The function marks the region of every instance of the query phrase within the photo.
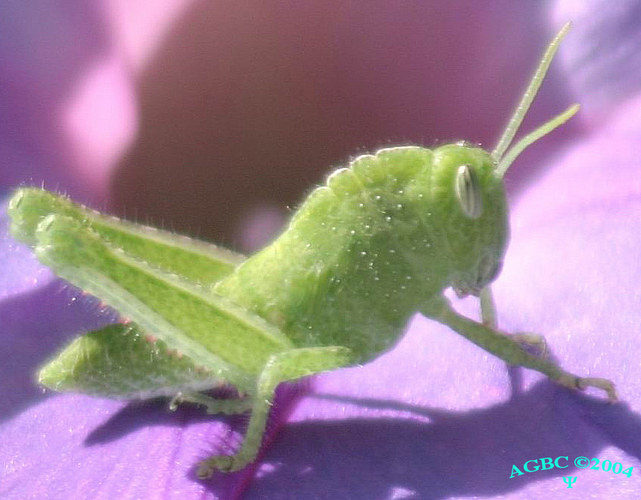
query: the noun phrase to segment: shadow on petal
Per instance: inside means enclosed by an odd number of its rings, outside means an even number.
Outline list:
[[[356,404],[371,408],[388,407],[413,414],[409,419],[359,419],[306,422],[288,425],[283,431],[276,446],[270,451],[249,492],[251,497],[267,497],[294,487],[301,497],[312,497],[323,490],[325,497],[340,497],[348,491],[351,498],[384,498],[398,491],[410,492],[417,498],[445,498],[473,495],[490,496],[522,489],[529,483],[555,477],[581,474],[571,463],[577,456],[596,457],[605,447],[616,446],[637,457],[641,457],[641,418],[622,404],[610,405],[562,389],[547,381],[541,381],[531,390],[504,403],[484,409],[458,413],[373,399],[334,398],[340,404]],[[510,478],[513,464],[522,469],[527,460],[568,455],[570,464],[567,469],[540,471]],[[606,478],[600,473],[597,479],[605,482]],[[315,396],[331,400],[331,395]]]

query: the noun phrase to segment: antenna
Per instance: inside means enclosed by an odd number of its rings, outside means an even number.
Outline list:
[[[574,104],[564,111],[518,141],[510,150],[506,152],[531,105],[543,81],[561,42],[571,27],[571,23],[567,22],[562,28],[547,48],[527,88],[501,137],[491,155],[498,163],[496,171],[502,177],[516,157],[528,146],[564,123],[578,111],[580,105]]]

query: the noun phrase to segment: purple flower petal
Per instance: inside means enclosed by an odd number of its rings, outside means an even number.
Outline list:
[[[594,125],[604,118],[616,104],[639,92],[641,85],[641,52],[639,48],[641,41],[641,31],[639,25],[641,18],[641,4],[633,0],[622,0],[614,4],[605,0],[594,0],[588,3],[581,0],[561,0],[554,3],[552,13],[558,24],[573,20],[573,30],[565,42],[560,58],[565,67],[570,87],[581,98],[582,110],[582,118]]]
[[[292,496],[363,498],[494,496],[542,498],[568,495],[561,475],[578,476],[574,491],[601,497],[623,497],[640,488],[637,479],[600,471],[568,469],[543,471],[509,479],[512,466],[534,458],[585,455],[639,468],[638,374],[639,302],[639,154],[635,149],[641,129],[638,101],[629,101],[606,124],[589,114],[593,133],[551,164],[545,176],[524,192],[513,214],[513,240],[496,291],[501,325],[507,331],[534,330],[543,333],[565,369],[614,379],[626,404],[613,406],[571,393],[526,370],[512,369],[508,378],[504,364],[448,330],[418,316],[397,348],[367,366],[331,372],[315,379],[315,391],[304,400],[279,434],[297,389],[285,387],[277,401],[262,460],[254,467],[204,483],[193,478],[195,461],[238,442],[243,421],[212,418],[186,408],[170,414],[163,402],[128,404],[74,395],[44,397],[32,382],[34,369],[69,337],[110,320],[92,300],[78,298],[32,260],[27,249],[12,242],[0,226],[0,254],[7,270],[0,278],[0,354],[0,397],[6,403],[0,413],[0,496],[9,498],[60,497],[233,497],[248,488],[252,498]],[[547,38],[541,8],[501,1],[471,11],[467,2],[452,2],[446,11],[426,4],[414,11],[392,9],[387,3],[352,5],[345,11],[329,5],[320,16],[306,5],[282,12],[261,28],[288,44],[318,34],[322,58],[301,61],[292,78],[324,74],[344,95],[334,113],[356,119],[345,130],[334,120],[322,147],[345,144],[343,135],[364,145],[385,139],[423,141],[463,133],[471,139],[487,141],[496,135],[512,104],[507,94],[516,94]],[[87,194],[103,181],[128,134],[113,142],[91,143],[97,133],[82,135],[83,112],[67,114],[74,151],[83,153],[85,177],[63,168],[73,151],[50,136],[53,125],[29,108],[16,127],[1,132],[14,166],[32,165],[26,175],[60,182],[65,189]],[[109,49],[102,65],[84,81],[104,83],[131,127],[128,73]],[[532,122],[539,121],[568,102],[554,74],[537,104]],[[554,149],[553,144],[535,146],[510,173],[511,186],[537,160]],[[326,30],[335,29],[340,50],[328,58]],[[281,141],[275,158],[287,161],[294,142]],[[26,99],[10,93],[9,108],[18,116]],[[42,148],[16,148],[15,129],[26,144],[42,139]],[[31,71],[41,67],[26,56],[13,58]],[[460,50],[473,35],[478,54]],[[25,180],[18,171],[8,171],[7,184]],[[306,123],[319,119],[316,108],[307,110]],[[460,48],[455,59],[444,56],[450,45]],[[22,17],[22,28],[36,29],[32,19]],[[66,65],[56,76],[66,77],[73,73]],[[92,171],[102,172],[99,181],[90,181]],[[535,27],[523,33],[523,18]],[[499,29],[503,35],[500,46],[493,45]],[[46,80],[38,83],[46,94],[50,89]],[[614,101],[608,101],[607,113],[615,113]],[[192,182],[213,184],[206,176]],[[460,306],[474,315],[470,302]],[[407,56],[396,57],[400,46]]]

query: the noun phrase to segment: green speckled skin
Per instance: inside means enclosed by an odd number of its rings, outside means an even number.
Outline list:
[[[63,196],[57,196],[43,189],[25,188],[17,191],[9,205],[8,212],[12,220],[10,231],[15,238],[33,247],[37,245],[36,230],[38,225],[49,213],[71,218],[79,222],[90,223],[94,232],[115,247],[126,248],[129,255],[203,285],[212,284],[231,272],[240,263],[244,260],[243,256],[221,247],[153,228],[118,219],[78,205]]]
[[[119,311],[123,322],[80,336],[40,370],[40,382],[53,389],[116,398],[173,396],[171,407],[182,401],[205,406],[209,413],[252,413],[242,447],[232,456],[212,456],[199,464],[198,477],[207,478],[216,470],[227,472],[242,468],[257,456],[275,388],[282,382],[341,367],[369,362],[394,346],[411,314],[418,312],[444,324],[510,364],[530,367],[569,388],[599,387],[615,400],[614,384],[605,379],[577,377],[522,348],[523,343],[541,344],[531,335],[508,336],[496,329],[494,307],[489,286],[500,270],[508,238],[507,210],[502,175],[522,149],[569,119],[579,108],[575,105],[532,132],[507,150],[569,25],[565,26],[551,43],[504,134],[492,153],[461,141],[432,150],[419,147],[390,148],[357,158],[347,167],[330,174],[325,185],[311,192],[279,239],[248,259],[215,246],[110,217],[71,202],[66,197],[35,188],[17,189],[8,206],[13,236],[31,246],[39,259],[61,277]],[[442,295],[449,286],[460,295],[474,294],[481,297],[482,324],[459,315]],[[229,400],[214,399],[199,392],[223,384],[234,386],[241,397]]]
[[[278,326],[297,346],[344,345],[353,350],[354,362],[364,363],[383,353],[397,341],[409,317],[453,283],[475,280],[482,257],[501,263],[507,236],[506,204],[502,181],[494,173],[494,162],[483,149],[449,144],[434,151],[418,147],[393,148],[357,158],[348,168],[336,171],[328,179],[326,186],[317,188],[300,208],[288,228],[274,243],[250,258],[215,286],[214,290]],[[483,187],[485,211],[480,218],[472,220],[464,216],[452,193],[456,169],[463,164],[472,165],[477,171]]]
[[[100,396],[108,395],[113,398],[122,399],[143,399],[164,396],[172,397],[184,390],[206,390],[224,383],[224,381],[215,379],[206,370],[198,369],[191,359],[169,350],[164,342],[160,340],[149,339],[134,325],[114,324],[75,339],[53,360],[39,371],[39,382],[54,390],[76,392]],[[71,373],[60,376],[65,370]],[[122,376],[123,371],[128,373],[127,377]]]

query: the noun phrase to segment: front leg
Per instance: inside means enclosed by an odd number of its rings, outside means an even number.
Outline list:
[[[516,339],[484,324],[469,319],[457,313],[444,297],[429,304],[422,312],[431,318],[448,326],[480,347],[511,364],[530,368],[539,371],[566,388],[583,390],[588,387],[593,387],[601,389],[607,393],[610,402],[615,402],[617,398],[614,384],[609,380],[601,378],[580,377],[565,371],[548,359],[535,356],[526,352]]]
[[[497,314],[494,300],[490,284],[482,289],[479,297],[482,323],[491,329],[498,330]],[[518,343],[522,346],[528,348],[533,348],[538,355],[543,358],[547,358],[548,352],[547,345],[544,337],[538,334],[526,332],[514,333],[510,335],[510,338]]]
[[[252,397],[253,403],[251,418],[240,450],[235,455],[219,455],[210,457],[200,463],[197,474],[200,479],[210,478],[214,471],[231,472],[240,470],[255,459],[261,444],[267,418],[276,387],[282,382],[296,379],[313,374],[346,366],[353,362],[353,358],[349,348],[338,346],[301,348],[274,354],[267,362],[257,381],[256,392]]]

